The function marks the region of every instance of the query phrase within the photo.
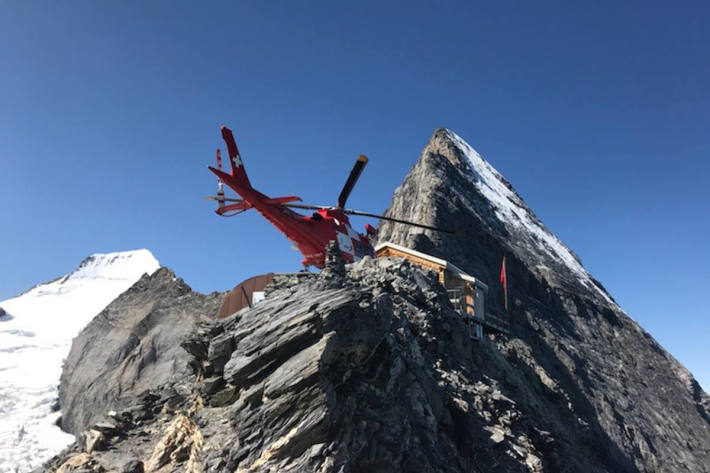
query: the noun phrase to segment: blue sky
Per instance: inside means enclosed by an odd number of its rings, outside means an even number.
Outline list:
[[[215,180],[204,167],[213,161],[221,123],[233,128],[253,184],[268,195],[299,195],[308,203],[332,205],[358,153],[368,154],[370,162],[348,204],[363,211],[382,212],[436,126],[447,126],[463,137],[505,175],[548,227],[581,257],[586,267],[605,284],[621,306],[694,373],[707,390],[710,386],[708,309],[705,303],[710,281],[708,180],[710,141],[710,35],[705,24],[710,8],[703,2],[597,2],[583,6],[574,2],[399,2],[149,2],[6,2],[0,17],[0,226],[0,300],[72,269],[89,253],[147,248],[198,291],[225,290],[251,274],[299,269],[301,257],[282,236],[253,213],[222,220],[201,197],[214,192]],[[374,221],[358,219],[355,227]]]

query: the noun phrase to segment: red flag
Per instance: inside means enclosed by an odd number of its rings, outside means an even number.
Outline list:
[[[506,267],[506,262],[505,255],[502,262],[502,263],[500,275],[500,281],[504,288],[507,289]]]
[[[506,260],[504,255],[502,263],[500,275],[500,281],[503,286],[504,290],[504,306],[507,313],[508,310],[507,278],[506,271]]]

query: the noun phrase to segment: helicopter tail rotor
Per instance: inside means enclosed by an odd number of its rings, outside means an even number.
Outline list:
[[[222,180],[218,178],[217,196],[218,208],[223,209],[225,205],[225,197]],[[220,149],[217,149],[216,154],[217,166],[219,170],[222,170],[222,162],[221,153]]]

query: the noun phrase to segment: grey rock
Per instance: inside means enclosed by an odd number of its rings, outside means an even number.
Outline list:
[[[109,422],[98,422],[92,426],[93,429],[98,430],[105,433],[111,434],[117,431],[118,429],[117,425],[113,423]]]
[[[342,285],[346,274],[344,261],[337,240],[331,240],[326,247],[325,265],[321,273],[320,277],[323,287],[337,288]]]
[[[235,397],[238,393],[236,387],[232,386],[228,386],[223,389],[217,392],[211,399],[213,405],[218,406],[224,406],[232,403],[235,399]]]
[[[106,438],[103,432],[97,430],[91,429],[86,432],[84,436],[85,440],[85,450],[87,453],[91,453],[97,450],[100,450],[104,448],[106,444]]]
[[[225,384],[224,379],[220,376],[214,376],[209,378],[208,378],[203,381],[204,392],[209,395],[209,394],[213,394],[219,390]]]
[[[64,364],[59,391],[60,405],[63,413],[62,428],[71,433],[78,433],[100,419],[102,414],[111,409],[117,410],[126,406],[141,392],[163,385],[170,379],[185,377],[191,372],[186,365],[189,355],[179,346],[185,336],[195,330],[201,321],[214,318],[221,302],[221,295],[216,293],[206,296],[194,292],[170,270],[162,267],[152,275],[143,277],[92,320],[74,340],[69,354]]]
[[[466,237],[459,238],[384,221],[378,230],[378,241],[389,241],[448,260],[489,284],[488,311],[504,313],[502,289],[497,282],[503,255],[507,255],[512,334],[492,339],[512,370],[497,374],[486,367],[480,367],[492,378],[502,383],[535,428],[533,432],[547,431],[549,436],[532,435],[544,467],[581,471],[710,471],[710,423],[707,394],[703,392],[690,373],[618,306],[596,278],[582,279],[560,255],[514,218],[503,218],[496,205],[487,198],[483,172],[493,172],[481,161],[472,165],[453,133],[438,128],[394,197],[386,215],[457,230]],[[499,176],[501,185],[511,190],[511,199],[521,215],[548,231],[507,181]]]
[[[191,378],[168,380],[163,387],[140,395],[137,406],[128,407],[131,413],[154,412],[112,442],[112,449],[94,455],[108,469],[117,469],[120,452],[143,453],[138,457],[162,465],[197,462],[204,471],[409,471],[461,471],[472,466],[489,441],[491,427],[505,430],[507,448],[534,455],[532,443],[517,440],[527,430],[515,413],[515,404],[496,386],[476,385],[472,371],[472,343],[459,316],[452,310],[435,278],[408,263],[367,260],[347,268],[340,288],[324,287],[320,278],[289,278],[279,281],[267,299],[251,309],[213,323],[214,328],[202,330],[197,345],[209,346],[215,338],[230,335],[236,344],[224,372],[229,385],[206,400]],[[188,390],[174,413],[156,410],[169,390]],[[516,472],[528,456],[515,462],[510,456],[496,463]],[[478,397],[490,413],[487,419],[470,408]],[[192,350],[190,356],[210,356],[205,350]],[[195,359],[185,363],[198,368],[205,359]],[[182,435],[171,428],[179,418]]]
[[[208,359],[211,361],[216,359],[226,357],[228,360],[233,350],[233,342],[232,337],[228,334],[223,334],[218,336],[211,340],[209,345],[208,352]]]
[[[465,323],[453,309],[435,275],[405,261],[367,258],[338,270],[278,276],[268,287],[266,300],[225,319],[210,320],[202,315],[217,314],[218,296],[198,296],[171,280],[144,280],[117,306],[131,322],[139,307],[166,306],[191,326],[155,349],[155,358],[171,360],[147,381],[140,370],[124,370],[121,360],[130,360],[133,348],[105,358],[91,350],[86,339],[74,344],[65,382],[76,380],[81,384],[70,394],[66,385],[62,408],[86,390],[92,394],[64,413],[70,425],[88,426],[84,403],[92,413],[115,409],[122,428],[108,448],[78,459],[79,445],[72,445],[42,469],[51,473],[67,462],[89,465],[96,471],[119,471],[128,457],[145,462],[146,470],[258,473],[275,472],[562,472],[710,472],[710,422],[707,397],[690,374],[615,304],[600,284],[569,269],[576,256],[558,257],[525,229],[501,218],[476,183],[482,183],[480,171],[468,165],[460,145],[447,130],[437,130],[418,162],[395,194],[387,215],[464,231],[463,239],[385,223],[379,230],[380,238],[446,259],[491,285],[487,301],[490,313],[503,314],[502,295],[496,283],[503,253],[507,256],[510,291],[510,333],[470,340]],[[114,340],[127,338],[121,316],[98,316],[110,320],[91,329],[94,345],[116,347]],[[518,217],[542,225],[506,180],[499,181],[519,207]],[[157,317],[151,327],[172,332],[177,319]],[[122,372],[121,383],[105,382],[106,373]],[[182,354],[169,351],[181,344]]]
[[[124,464],[119,471],[121,473],[144,473],[144,465],[142,461],[136,459],[132,459],[125,463]]]

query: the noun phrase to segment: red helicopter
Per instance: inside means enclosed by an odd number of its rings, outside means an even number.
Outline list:
[[[369,239],[376,235],[376,229],[367,223],[365,235],[352,230],[348,215],[366,216],[453,234],[452,231],[416,223],[344,208],[349,195],[368,161],[364,155],[359,156],[338,198],[337,206],[330,207],[295,204],[302,198],[291,196],[270,198],[252,187],[246,173],[243,162],[231,130],[222,125],[221,132],[227,147],[231,169],[231,175],[222,171],[221,151],[217,149],[217,168],[207,166],[218,178],[218,189],[217,196],[210,196],[205,199],[218,201],[217,215],[226,217],[233,216],[250,209],[254,208],[295,244],[298,249],[304,256],[302,262],[305,267],[312,266],[324,268],[326,248],[329,242],[334,240],[338,243],[344,262],[354,262],[367,255],[374,257],[374,249]],[[239,195],[241,199],[225,197],[223,183],[225,183]],[[292,208],[311,210],[316,211],[309,216],[294,212]]]

